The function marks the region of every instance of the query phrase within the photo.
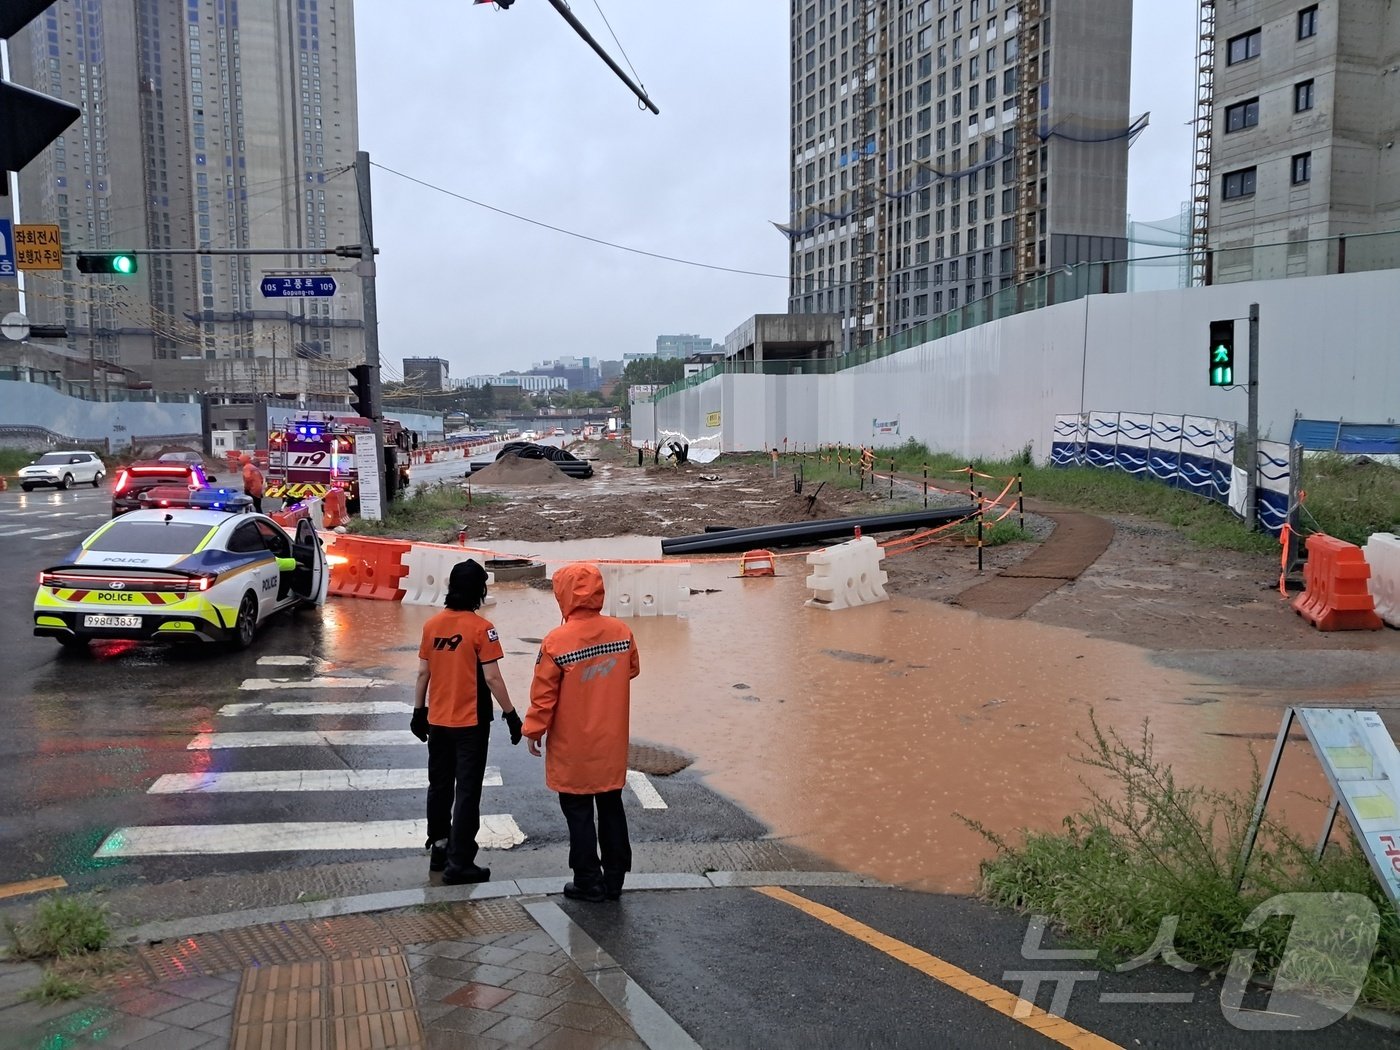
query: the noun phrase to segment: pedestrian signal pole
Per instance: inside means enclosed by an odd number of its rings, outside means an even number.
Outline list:
[[[1253,303],[1249,311],[1249,354],[1247,395],[1248,399],[1246,432],[1247,442],[1247,455],[1246,470],[1247,474],[1245,520],[1246,527],[1252,531],[1257,525],[1256,503],[1258,466],[1258,403],[1260,342],[1259,338],[1260,308],[1258,303]]]

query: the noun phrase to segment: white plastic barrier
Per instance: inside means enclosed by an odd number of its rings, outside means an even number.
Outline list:
[[[887,574],[879,568],[885,552],[872,537],[864,537],[808,554],[807,563],[812,570],[805,583],[813,595],[805,604],[810,607],[837,610],[888,600],[885,588]]]
[[[1389,533],[1371,534],[1362,552],[1371,571],[1368,586],[1374,601],[1376,612],[1385,622],[1393,627],[1400,627],[1400,536]]]
[[[623,618],[661,616],[683,616],[687,614],[690,594],[688,564],[651,564],[643,565],[599,564],[599,569],[603,577],[605,589],[603,614]]]
[[[408,571],[401,584],[405,593],[401,600],[403,604],[431,606],[441,606],[446,596],[452,568],[464,560],[475,560],[485,568],[484,555],[463,550],[459,551],[446,547],[414,544],[402,557],[402,563]],[[494,604],[495,599],[488,594],[485,605]],[[488,586],[494,583],[494,575],[488,574]]]

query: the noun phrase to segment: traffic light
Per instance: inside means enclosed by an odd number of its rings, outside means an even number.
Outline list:
[[[1233,320],[1220,320],[1210,322],[1209,367],[1209,385],[1215,387],[1226,387],[1234,385],[1234,332],[1235,324]]]
[[[128,276],[135,274],[139,268],[135,255],[128,253],[101,253],[99,254],[78,254],[76,264],[79,272],[89,274],[110,274]]]
[[[37,157],[81,115],[81,110],[76,106],[15,84],[0,81],[0,171],[19,171]],[[6,0],[0,7],[0,41],[12,37],[52,4],[53,0]]]
[[[352,377],[349,388],[351,406],[355,411],[357,415],[366,418],[373,418],[373,412],[370,383],[370,365],[362,364],[348,369]]]

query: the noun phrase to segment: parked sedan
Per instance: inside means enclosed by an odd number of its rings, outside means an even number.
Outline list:
[[[79,483],[87,483],[97,488],[105,476],[105,464],[96,454],[88,451],[62,451],[45,453],[33,463],[21,469],[19,473],[20,486],[27,493],[38,487],[55,487],[61,490],[66,490]]]

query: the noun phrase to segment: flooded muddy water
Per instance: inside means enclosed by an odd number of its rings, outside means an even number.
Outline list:
[[[1266,763],[1283,706],[1257,691],[1241,695],[1200,675],[1159,666],[1139,649],[1036,623],[987,619],[949,606],[904,597],[841,613],[805,608],[805,564],[785,559],[777,579],[738,580],[736,563],[692,563],[690,586],[716,592],[693,595],[687,617],[630,620],[638,641],[643,672],[633,688],[633,737],[690,752],[710,785],[753,813],[779,837],[816,852],[841,867],[924,890],[969,891],[990,845],[958,819],[959,813],[1013,839],[1018,828],[1053,829],[1084,801],[1077,734],[1088,734],[1091,708],[1103,724],[1135,739],[1149,718],[1159,757],[1170,762],[1179,781],[1225,789],[1249,786],[1252,748]],[[486,615],[498,626],[507,655],[502,669],[518,703],[527,697],[537,640],[560,621],[550,593],[517,585],[501,585]],[[329,631],[340,613],[383,618],[383,637],[403,636],[397,652],[366,654],[357,664],[386,664],[406,674],[413,664],[418,624],[433,611],[380,603],[332,603]],[[1308,829],[1321,827],[1323,808],[1302,798],[1326,792],[1304,745],[1291,746],[1271,810]]]

